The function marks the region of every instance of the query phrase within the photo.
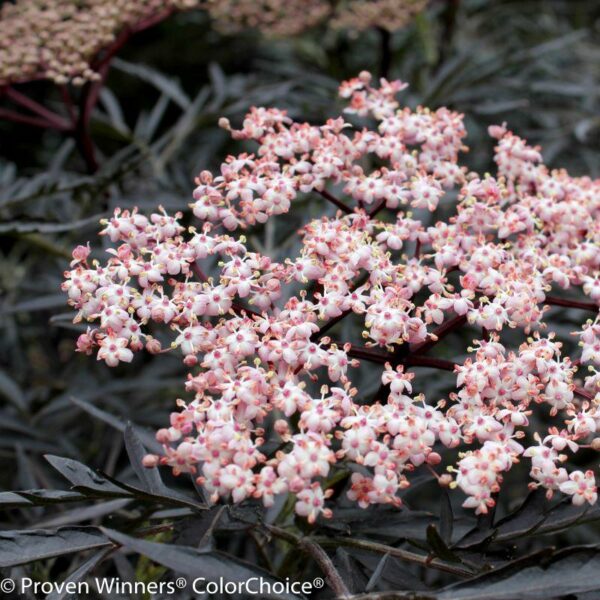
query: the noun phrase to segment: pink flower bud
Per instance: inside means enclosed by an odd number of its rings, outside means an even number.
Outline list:
[[[190,367],[194,366],[198,363],[198,359],[195,355],[191,354],[189,354],[185,356],[184,361],[183,361],[186,366]]]
[[[76,344],[76,348],[77,352],[85,353],[87,355],[91,355],[96,344],[93,338],[89,333],[85,333],[80,335],[77,340]]]
[[[143,466],[147,468],[152,468],[156,467],[159,463],[159,457],[156,455],[150,454],[143,456],[142,462]]]
[[[161,352],[162,348],[160,341],[155,338],[148,337],[146,343],[146,350],[151,354],[158,354]]]
[[[452,483],[453,479],[451,475],[449,474],[444,474],[439,477],[438,482],[441,487],[448,487]]]
[[[278,419],[274,424],[274,429],[277,434],[281,436],[287,435],[289,432],[289,426],[288,422],[282,419]]]
[[[435,465],[440,464],[441,460],[442,460],[440,455],[436,452],[430,452],[427,457],[426,462],[431,465]]]
[[[488,134],[492,137],[496,139],[501,139],[507,132],[507,130],[505,124],[501,125],[503,126],[495,125],[490,125],[488,128]]]
[[[85,261],[89,255],[91,251],[90,246],[88,241],[87,246],[79,245],[72,251],[72,255],[74,260],[71,262],[71,266],[74,266],[74,264]]]

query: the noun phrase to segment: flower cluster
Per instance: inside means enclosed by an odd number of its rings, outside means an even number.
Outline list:
[[[68,83],[79,85],[101,78],[95,63],[99,55],[113,44],[119,42],[119,35],[126,35],[153,25],[176,11],[202,8],[208,11],[218,29],[227,32],[235,32],[248,28],[256,28],[269,35],[278,36],[296,35],[307,29],[326,22],[333,28],[356,30],[378,27],[393,31],[407,25],[414,16],[425,8],[427,0],[351,0],[334,3],[329,0],[86,0],[75,2],[68,0],[19,0],[15,3],[5,2],[0,9],[0,86],[40,79],[49,79],[60,85]]]
[[[248,28],[255,28],[270,36],[285,36],[296,35],[305,30],[324,23],[334,29],[361,31],[374,27],[392,31],[405,27],[417,14],[425,9],[427,0],[269,0],[204,0],[204,5],[215,21],[217,28],[226,32],[235,32]]]
[[[406,27],[418,13],[422,12],[426,7],[428,0],[382,0],[373,0],[369,1],[359,0],[349,0],[340,7],[333,16],[331,27],[345,30],[360,31],[374,27],[392,32]]]
[[[71,0],[20,0],[15,3],[5,2],[0,9],[0,85],[44,78],[49,79],[58,84],[70,82],[81,85],[86,81],[98,79],[99,75],[91,64],[92,60],[99,51],[112,43],[121,30],[134,27],[145,19],[161,19],[172,11],[192,8],[198,4],[198,0],[84,0],[75,2]]]
[[[600,447],[594,436],[600,423],[600,331],[600,182],[547,169],[538,150],[500,125],[490,128],[496,144],[497,177],[479,175],[458,164],[466,132],[461,115],[448,109],[400,108],[396,96],[406,85],[384,80],[374,87],[367,72],[339,86],[347,114],[359,127],[338,116],[321,126],[294,122],[282,110],[253,108],[237,131],[225,119],[220,122],[237,139],[256,142],[256,153],[228,157],[217,176],[205,171],[199,175],[191,207],[201,226],[184,229],[180,215],[117,210],[101,231],[112,243],[106,264],[90,260],[90,246],[76,248],[63,288],[77,312],[76,321],[98,323],[78,338],[77,349],[113,365],[131,361],[135,352],[180,352],[190,372],[186,384],[188,400],[180,399],[168,426],[156,434],[165,454],[146,456],[145,466],[169,465],[175,474],[190,472],[215,500],[259,498],[269,507],[277,494],[295,493],[297,514],[310,520],[329,515],[330,477],[347,473],[347,497],[363,507],[373,504],[400,504],[399,492],[410,485],[410,473],[418,468],[431,470],[442,484],[460,488],[467,496],[464,505],[484,514],[493,504],[505,473],[518,461],[531,458],[531,486],[571,495],[575,504],[597,501],[594,472],[568,471],[564,463],[582,447]],[[294,203],[308,196],[320,196],[334,208],[299,229],[299,252],[280,262],[255,250],[240,232],[293,210]],[[582,355],[572,361],[545,321],[553,304],[593,313],[578,333]],[[414,370],[422,366],[454,371],[456,391],[447,398],[429,398],[413,392]],[[475,338],[470,357],[460,364],[427,355],[441,339],[462,326]],[[381,388],[372,399],[356,383],[366,362],[382,367]],[[334,338],[345,318],[361,324],[363,344]],[[458,463],[439,475],[443,457],[459,450]],[[579,364],[588,365],[592,373],[581,381],[575,377]],[[554,423],[546,432],[540,431],[538,414]],[[563,297],[564,290],[579,290],[580,301]]]

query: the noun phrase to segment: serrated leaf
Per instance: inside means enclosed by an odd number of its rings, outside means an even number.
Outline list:
[[[8,223],[0,224],[0,233],[16,232],[17,233],[58,233],[76,230],[80,230],[90,225],[97,225],[103,215],[100,214],[90,217],[66,223],[62,222],[38,222],[12,221]]]
[[[143,466],[143,458],[147,453],[141,440],[134,430],[131,423],[129,421],[126,426],[124,434],[125,446],[133,469],[145,490],[151,493],[162,493],[168,491],[161,478],[157,467],[148,468]]]
[[[600,589],[600,548],[596,546],[566,548],[554,554],[547,550],[510,563],[496,570],[463,582],[449,586],[437,593],[436,600],[488,600],[492,598],[496,600],[548,600],[552,598],[569,597]]]
[[[357,593],[365,589],[368,583],[368,579],[363,573],[354,557],[344,548],[338,547],[333,559],[333,563],[341,577],[346,587],[350,593]]]
[[[24,411],[27,409],[27,401],[19,385],[7,374],[4,371],[0,370],[0,395],[13,403],[19,410]]]
[[[278,581],[268,572],[245,563],[221,552],[203,552],[194,548],[148,541],[132,537],[111,529],[99,528],[112,541],[149,558],[153,561],[181,574],[196,578],[203,577],[212,582],[221,578],[226,581],[240,582],[259,576],[272,583]],[[284,598],[296,600],[300,597],[292,594],[280,594],[271,596],[264,595],[263,597]]]
[[[117,430],[125,433],[128,424],[122,419],[99,408],[87,401],[74,397],[70,397],[69,400],[87,413]],[[154,452],[161,452],[162,448],[151,434],[143,429],[131,424],[132,429],[135,431],[136,435],[145,446]],[[129,389],[132,383],[128,382],[119,382],[121,386],[125,383],[125,389]],[[110,391],[110,388],[105,391]]]
[[[132,63],[116,57],[112,61],[113,66],[125,73],[138,77],[140,79],[149,83],[168,97],[183,110],[187,110],[191,104],[190,100],[176,80],[163,74],[157,70],[146,65]]]
[[[94,554],[84,562],[75,570],[66,577],[62,583],[64,584],[62,591],[56,590],[47,595],[45,600],[62,600],[69,595],[67,584],[81,581],[99,564],[112,552],[112,548],[108,548]]]
[[[17,495],[21,496],[30,503],[41,506],[48,505],[65,503],[76,502],[88,499],[88,497],[80,493],[71,491],[53,490],[40,489],[38,490],[27,490],[15,492]]]
[[[95,527],[66,527],[55,530],[9,531],[0,531],[0,567],[10,567],[29,563],[35,561],[72,553],[108,546],[111,542]]]
[[[529,493],[524,502],[520,505],[518,509],[497,522],[494,527],[496,531],[494,537],[496,541],[511,539],[524,535],[532,531],[544,521],[546,517],[544,511],[547,506],[547,501],[545,497],[545,491],[540,488]]]
[[[76,491],[91,492],[96,496],[115,497],[122,497],[131,495],[115,485],[85,465],[75,460],[46,454],[45,458],[57,471],[71,483]]]
[[[0,508],[5,509],[16,508],[30,506],[35,506],[32,502],[15,492],[6,491],[8,492],[0,492]]]
[[[385,568],[388,563],[389,558],[390,558],[389,554],[385,554],[378,563],[376,568],[373,572],[365,588],[365,591],[368,592],[372,591],[377,585],[382,577]]]
[[[175,490],[170,489],[165,486],[164,490],[159,493],[152,493],[117,480],[104,473],[104,477],[120,489],[125,491],[139,500],[151,501],[168,505],[183,506],[191,508],[195,510],[207,510],[209,507],[193,498],[187,496]]]
[[[450,497],[447,490],[443,490],[440,499],[440,519],[439,532],[442,539],[447,546],[451,543],[453,530],[454,516]]]
[[[57,307],[63,307],[66,301],[64,294],[50,294],[27,300],[14,305],[4,304],[0,308],[0,314],[11,314],[21,312],[28,312],[53,309]]]
[[[175,533],[174,542],[179,545],[188,546],[193,546],[204,551],[209,551],[213,549],[213,534],[227,506],[213,506],[203,514],[199,515],[198,514],[179,520],[175,527]]]
[[[52,528],[81,523],[85,521],[90,521],[114,513],[128,505],[132,501],[129,499],[115,499],[75,509],[71,509],[58,515],[37,523],[35,527],[46,528]]]
[[[429,525],[427,528],[427,541],[432,552],[436,556],[444,560],[451,562],[460,562],[460,560],[455,553],[450,550],[438,531],[435,525]]]

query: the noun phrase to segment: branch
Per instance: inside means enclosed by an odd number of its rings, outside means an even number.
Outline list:
[[[391,39],[391,35],[390,31],[383,27],[377,27],[380,37],[380,77],[388,79],[392,60]]]
[[[311,336],[311,341],[316,341],[321,337],[328,331],[341,321],[347,316],[353,312],[350,308],[336,317],[331,319],[327,322],[317,331]]]
[[[302,538],[298,544],[299,548],[303,550],[312,557],[319,566],[324,574],[328,583],[335,594],[336,598],[350,598],[350,593],[342,578],[329,557],[323,548],[309,538]]]
[[[421,566],[435,569],[456,575],[462,577],[472,577],[474,573],[466,569],[445,562],[436,558],[431,559],[427,556],[418,554],[413,552],[379,543],[366,540],[343,537],[339,536],[335,538],[317,537],[313,540],[321,545],[342,545],[382,554],[387,554]]]
[[[353,312],[352,309],[348,309],[336,317],[335,317],[327,322],[316,332],[311,336],[311,341],[315,341],[322,337],[324,333],[325,333],[335,326],[338,323]],[[369,280],[369,274],[367,273],[362,276],[358,278],[351,288],[351,293],[354,292]]]
[[[547,296],[544,303],[549,305],[573,308],[576,308],[593,312],[600,312],[600,306],[592,302],[583,302],[574,300],[558,298],[557,297]]]
[[[369,212],[367,214],[368,217],[372,219],[373,218],[384,208],[386,204],[386,200],[383,200]]]
[[[313,539],[306,537],[301,537],[297,535],[278,527],[264,523],[262,526],[270,533],[274,536],[284,540],[291,544],[296,546],[311,556],[315,561],[323,572],[330,587],[335,594],[336,598],[349,598],[350,594],[343,580],[327,554],[319,544]]]
[[[426,341],[411,348],[411,355],[420,355],[425,353],[434,346],[442,339],[466,323],[467,319],[466,315],[458,315],[453,318],[440,325],[433,333],[433,337]]]
[[[379,364],[384,364],[389,361],[394,355],[390,353],[384,353],[368,348],[352,345],[347,354],[351,357]],[[345,344],[341,343],[335,342],[338,346],[342,347]]]
[[[46,129],[52,129],[56,128],[54,123],[40,117],[25,115],[19,112],[7,109],[0,108],[0,119],[4,119],[19,123],[27,124],[29,125]]]
[[[354,211],[341,201],[326,190],[315,190],[323,197],[346,213],[351,215]]]
[[[148,28],[160,22],[168,17],[173,13],[174,9],[170,8],[139,22],[134,27],[127,27],[122,30],[111,44],[97,55],[96,60],[91,63],[91,67],[100,74],[100,79],[96,81],[87,83],[83,91],[80,103],[79,117],[75,129],[75,135],[78,148],[84,159],[90,172],[94,173],[98,168],[93,141],[91,137],[89,124],[92,112],[98,101],[99,94],[108,73],[111,60],[128,41],[132,35]]]
[[[73,127],[76,127],[77,118],[73,100],[71,96],[67,85],[61,85],[60,88],[62,98],[70,118]]]
[[[400,363],[409,366],[419,366],[435,368],[450,371],[455,371],[456,363],[447,360],[412,354],[408,354]]]
[[[67,130],[71,129],[70,123],[60,115],[48,109],[41,104],[14,89],[15,88],[8,86],[4,92],[9,99],[41,117],[50,123],[53,128],[60,130]]]
[[[590,401],[594,401],[594,396],[590,393],[580,387],[576,387],[573,389],[573,393],[586,399]]]

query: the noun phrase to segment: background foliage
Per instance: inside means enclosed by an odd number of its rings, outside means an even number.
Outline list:
[[[228,137],[216,124],[221,115],[237,124],[250,105],[286,107],[293,116],[313,121],[331,113],[337,82],[366,69],[406,80],[411,86],[403,98],[409,105],[448,106],[466,113],[470,167],[493,171],[487,125],[504,121],[520,135],[542,145],[546,162],[578,174],[599,175],[600,117],[600,7],[584,0],[437,0],[406,28],[390,36],[374,29],[356,35],[317,28],[294,38],[270,39],[250,30],[232,35],[219,34],[202,11],[178,14],[133,37],[114,60],[89,124],[99,167],[92,174],[71,137],[61,132],[0,120],[0,461],[0,488],[27,493],[1,492],[0,564],[10,573],[55,580],[101,573],[149,581],[218,569],[230,580],[248,577],[239,559],[279,576],[303,580],[320,574],[318,561],[304,559],[302,536],[310,533],[325,548],[353,594],[365,594],[394,589],[396,598],[593,598],[600,586],[597,520],[598,508],[581,509],[559,502],[548,504],[536,492],[525,499],[505,485],[495,515],[477,520],[454,504],[424,471],[407,492],[402,511],[379,507],[365,514],[338,504],[335,518],[310,530],[293,520],[288,507],[279,505],[264,515],[251,506],[208,509],[189,481],[161,481],[156,471],[138,468],[139,456],[155,445],[151,431],[165,424],[184,375],[179,359],[140,357],[133,366],[110,370],[74,352],[75,329],[59,287],[73,245],[96,239],[98,220],[118,206],[149,210],[160,204],[168,210],[186,209],[195,176],[202,168],[215,169],[231,149]],[[253,243],[271,252],[282,248],[298,224],[291,215],[272,228],[257,231]],[[46,81],[21,85],[21,92],[58,111],[63,110],[59,89]],[[428,395],[447,390],[448,380],[432,380]],[[562,311],[564,334],[572,330],[572,314]],[[324,208],[317,199],[306,209],[316,216]]]

